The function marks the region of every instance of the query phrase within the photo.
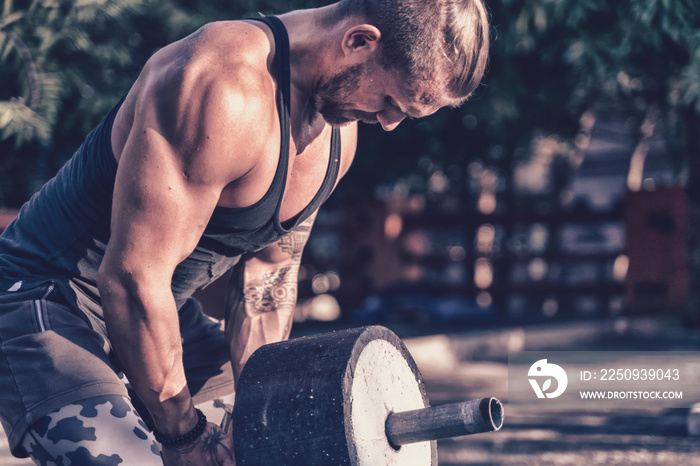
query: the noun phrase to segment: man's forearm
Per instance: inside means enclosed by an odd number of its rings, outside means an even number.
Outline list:
[[[245,362],[254,351],[262,345],[287,339],[291,330],[296,302],[297,288],[298,264],[292,264],[287,266],[266,268],[266,270],[251,270],[250,266],[233,271],[239,284],[229,295],[229,314],[226,324],[227,341],[230,343],[231,359],[236,382]]]
[[[182,350],[177,313],[174,301],[171,294],[152,293],[147,296],[136,296],[116,280],[110,280],[109,285],[103,282],[101,290],[106,323],[111,343],[122,367],[134,389],[148,409],[155,422],[157,431],[161,434],[169,437],[179,435],[190,430],[197,420],[192,401],[187,385],[182,360]]]
[[[311,231],[315,214],[277,242],[269,246],[262,252],[244,261],[235,268],[231,278],[227,303],[226,334],[230,349],[234,377],[236,382],[244,364],[252,353],[262,345],[287,339],[291,331],[297,298],[298,274],[302,253]]]

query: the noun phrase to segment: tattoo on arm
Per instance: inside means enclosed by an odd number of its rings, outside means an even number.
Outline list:
[[[224,443],[226,432],[211,425],[199,438],[189,444],[180,447],[164,446],[163,448],[173,452],[178,455],[187,455],[198,449],[203,453],[213,458],[217,458],[219,452],[219,448],[222,448],[223,453],[233,460],[234,456],[230,448]]]
[[[214,457],[215,457],[220,446],[232,461],[233,459],[233,455],[230,449],[223,443],[224,437],[224,433],[222,430],[211,427],[203,434],[201,444],[202,451]]]
[[[271,312],[293,308],[296,302],[296,281],[297,275],[296,270],[291,267],[281,267],[272,272],[263,274],[255,283],[248,283],[243,292],[243,301],[248,312],[255,313]]]
[[[304,247],[310,235],[311,227],[309,219],[301,224],[295,229],[280,239],[277,243],[278,247],[286,254],[287,254],[295,261],[300,261]]]
[[[242,299],[247,312],[254,314],[279,311],[292,311],[296,303],[298,270],[304,247],[309,237],[314,217],[312,216],[278,241],[275,245],[292,260],[292,264],[276,268],[258,277],[254,277],[244,286]]]

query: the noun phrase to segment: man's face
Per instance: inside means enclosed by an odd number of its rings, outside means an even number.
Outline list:
[[[315,108],[330,126],[343,126],[358,120],[368,123],[376,123],[377,121],[373,114],[363,112],[355,113],[351,109],[359,91],[361,79],[365,73],[364,65],[360,64],[351,66],[321,82],[314,96]]]
[[[434,113],[440,107],[436,105],[415,104],[414,100],[408,97],[403,85],[403,81],[397,72],[388,71],[377,66],[364,63],[350,66],[321,82],[313,98],[316,110],[320,113],[326,122],[332,126],[343,126],[355,121],[362,121],[369,124],[380,123],[385,130],[391,131],[406,117],[417,118]]]

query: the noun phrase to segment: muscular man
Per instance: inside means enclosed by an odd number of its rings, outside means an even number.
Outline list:
[[[484,74],[488,43],[487,15],[482,0],[345,0],[323,8],[293,12],[263,19],[212,23],[158,52],[148,62],[134,85],[64,167],[25,207],[0,239],[0,415],[15,456],[31,456],[38,464],[234,464],[231,440],[194,408],[194,403],[230,391],[247,358],[259,345],[288,338],[294,308],[299,260],[317,210],[352,163],[356,144],[356,122],[378,123],[389,132],[406,117],[417,118],[466,101]],[[233,268],[225,330],[202,314],[192,294]],[[133,405],[137,398],[154,426],[155,437],[162,445],[162,455]],[[125,374],[137,397],[130,398],[121,375]]]

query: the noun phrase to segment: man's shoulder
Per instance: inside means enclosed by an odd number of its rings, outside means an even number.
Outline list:
[[[264,31],[254,25],[241,21],[227,21],[207,24],[189,36],[164,48],[150,59],[136,85],[140,101],[154,108],[161,116],[160,121],[178,125],[183,121],[183,117],[195,118],[206,124],[208,119],[217,122],[231,121],[240,126],[251,120],[257,121],[257,125],[264,125],[267,120],[266,115],[274,115],[276,92],[274,80],[269,73],[268,62],[270,44]],[[277,119],[269,117],[270,125]]]
[[[198,52],[212,51],[225,63],[241,64],[246,63],[255,65],[260,64],[262,68],[266,68],[266,60],[271,51],[271,45],[266,31],[260,26],[250,21],[219,21],[206,24],[186,39],[191,41],[191,45],[197,48]]]
[[[231,92],[250,98],[275,100],[274,85],[268,69],[268,61],[271,53],[270,44],[264,31],[254,25],[244,21],[226,21],[207,24],[189,38],[191,44],[185,44],[186,60],[183,65],[184,78],[200,85],[208,84],[222,87]]]
[[[133,124],[154,128],[173,153],[187,165],[195,167],[192,171],[205,172],[204,178],[236,179],[257,164],[258,151],[249,151],[247,147],[263,147],[277,124],[275,83],[268,71],[265,51],[266,39],[265,32],[249,24],[238,22],[210,23],[184,39],[166,47],[153,56],[130,92],[129,105],[124,109],[131,112]],[[236,163],[227,163],[234,159]]]

